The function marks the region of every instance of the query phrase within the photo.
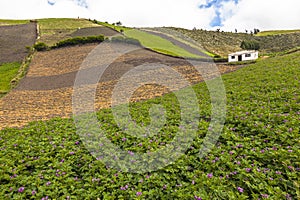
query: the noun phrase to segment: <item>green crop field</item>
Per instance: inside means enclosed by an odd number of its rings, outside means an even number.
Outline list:
[[[263,36],[276,35],[283,34],[296,33],[300,32],[300,30],[273,30],[273,31],[271,30],[269,31],[264,31],[260,32],[255,36]]]
[[[70,36],[67,36],[74,32],[80,28],[85,28],[98,26],[100,26],[86,19],[78,19],[58,18],[52,18],[50,19],[39,19],[38,22],[40,30],[41,39],[38,41],[46,43],[48,45],[53,45],[61,40],[70,38]]]
[[[190,147],[180,159],[168,166],[157,171],[141,174],[121,172],[103,164],[100,157],[96,159],[85,149],[83,142],[76,133],[76,128],[72,119],[55,119],[45,122],[34,122],[21,129],[5,129],[0,132],[0,199],[68,199],[205,199],[296,199],[300,199],[299,180],[300,163],[299,159],[300,113],[300,52],[268,59],[223,76],[227,97],[227,114],[223,132],[216,145],[204,158],[199,159],[199,150],[206,134],[210,120],[210,113],[211,109],[209,94],[205,82],[192,86],[199,100],[199,113],[201,117],[196,137]],[[163,148],[165,144],[170,143],[180,128],[180,108],[179,103],[174,94],[169,94],[159,98],[131,104],[130,109],[131,114],[136,123],[135,127],[149,124],[150,120],[148,111],[151,105],[162,104],[166,111],[166,124],[156,135],[143,139],[128,135],[121,130],[113,118],[112,110],[108,109],[100,111],[97,115],[99,122],[104,130],[107,138],[113,143],[132,155],[136,152],[144,153],[153,151]],[[134,32],[137,36],[143,38],[143,34]],[[178,93],[185,94],[186,88]]]
[[[154,50],[154,51],[168,55],[175,56],[190,58],[203,58],[199,56],[191,53],[180,47],[175,45],[171,42],[165,39],[155,35],[153,35],[144,31],[139,30],[122,26],[118,26],[103,22],[98,22],[96,23],[102,25],[117,30],[115,31],[121,32],[126,36],[130,38],[133,38],[140,41],[140,43],[145,47]]]
[[[15,62],[13,63],[6,63],[2,65],[0,65],[0,97],[7,93],[11,88],[10,82],[17,74],[21,64],[19,62]]]
[[[158,36],[147,33],[143,31],[137,30],[133,29],[135,30],[129,30],[124,32],[125,35],[132,38],[139,40],[141,44],[145,47],[149,48],[158,52],[163,53],[169,55],[182,57],[193,58],[202,58],[199,56],[191,53],[175,45],[169,41]]]
[[[7,19],[9,20],[0,19],[0,26],[10,25],[14,25],[25,24],[29,23],[30,20],[11,20]]]

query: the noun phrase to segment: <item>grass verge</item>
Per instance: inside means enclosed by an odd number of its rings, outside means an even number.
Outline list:
[[[8,93],[10,90],[12,86],[11,85],[11,80],[15,78],[18,73],[19,69],[20,69],[21,63],[17,62],[12,62],[14,63],[7,63],[0,65],[0,97],[1,97]]]

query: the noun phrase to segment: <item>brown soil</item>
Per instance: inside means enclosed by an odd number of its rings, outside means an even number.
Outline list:
[[[25,48],[28,46],[33,46],[37,38],[36,23],[30,23],[26,24],[18,25],[0,26],[0,65],[4,63],[15,62],[22,62],[25,57],[27,56],[28,52],[29,51]]]
[[[74,81],[77,73],[83,61],[88,54],[97,45],[93,44],[88,45],[58,49],[50,51],[36,53],[27,75],[20,83],[18,87],[0,100],[0,129],[6,127],[20,127],[26,125],[29,121],[46,120],[55,117],[70,117],[72,114],[72,98]],[[97,86],[95,105],[96,110],[112,106],[111,99],[113,89],[123,75],[135,67],[147,63],[159,63],[167,65],[171,67],[184,76],[186,80],[193,84],[204,80],[200,74],[196,71],[194,67],[182,59],[161,55],[145,49],[140,49],[129,53],[120,57],[113,63],[109,67],[104,73]],[[169,91],[167,88],[156,85],[148,85],[150,84],[139,87],[131,98],[131,101],[138,101],[163,95]],[[143,72],[132,77],[132,81],[128,83],[124,86],[130,88],[140,81],[142,81],[142,76],[153,77],[160,73],[164,73],[162,69],[143,70]],[[233,71],[238,68],[234,66],[222,66],[218,66],[221,73],[225,73]],[[176,85],[172,83],[175,89],[181,89],[180,81],[175,80],[167,75],[163,76],[166,82],[171,81],[175,81]],[[94,83],[87,81],[87,87],[92,87]],[[204,68],[210,66],[203,63]],[[83,69],[86,70],[96,70],[94,69]]]
[[[31,63],[30,68],[28,72],[26,77],[38,77],[51,76],[60,75],[72,72],[76,72],[79,69],[82,62],[86,57],[98,44],[87,44],[80,47],[76,46],[65,48],[61,48],[50,51],[40,52],[35,53],[35,55]]]
[[[116,31],[115,30],[108,27],[104,27],[98,27],[82,28],[76,31],[69,36],[74,37],[78,36],[83,37],[92,36],[103,35],[108,37],[113,36],[120,35],[120,33]]]

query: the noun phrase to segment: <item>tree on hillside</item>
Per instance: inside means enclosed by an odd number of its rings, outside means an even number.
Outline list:
[[[260,31],[259,29],[254,28],[254,34],[258,34]]]
[[[117,26],[121,26],[123,24],[119,21],[117,22],[116,23]]]
[[[242,41],[240,47],[245,50],[259,50],[260,48],[260,46],[258,42],[256,41]]]

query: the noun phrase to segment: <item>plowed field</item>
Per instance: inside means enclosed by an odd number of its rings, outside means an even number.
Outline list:
[[[37,38],[36,23],[27,23],[29,24],[16,25],[0,26],[0,65],[4,63],[17,62],[22,62],[25,57],[27,56],[28,52],[29,51],[25,48],[28,46],[33,46]]]
[[[0,128],[9,127],[20,127],[26,125],[29,121],[46,120],[55,117],[70,117],[72,114],[72,101],[73,87],[76,75],[82,63],[86,57],[98,44],[88,44],[90,45],[77,46],[36,53],[30,67],[26,77],[20,83],[18,87],[0,100]],[[95,107],[97,110],[111,106],[111,98],[113,89],[120,79],[124,74],[137,66],[147,63],[158,63],[170,66],[185,77],[186,80],[193,84],[203,80],[200,74],[188,63],[183,59],[175,58],[155,53],[145,49],[140,49],[121,56],[116,60],[109,67],[104,73],[97,86],[97,90],[95,100]],[[138,101],[155,97],[160,96],[170,91],[167,88],[155,85],[148,84],[140,87],[131,98],[131,101]],[[225,73],[233,71],[237,69],[237,67],[219,65],[220,72]],[[150,77],[158,73],[154,70],[143,71]],[[128,84],[128,87],[132,87],[133,82]],[[136,81],[139,76],[133,77]]]

